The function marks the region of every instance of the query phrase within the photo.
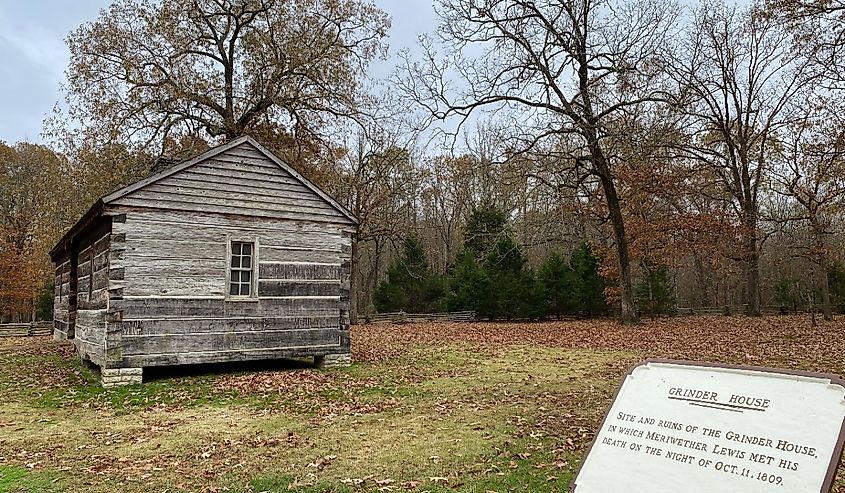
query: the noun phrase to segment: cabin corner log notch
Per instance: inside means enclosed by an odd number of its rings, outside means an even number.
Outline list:
[[[79,356],[101,367],[104,385],[121,385],[141,382],[144,367],[313,356],[316,362],[329,366],[349,364],[349,315],[352,235],[356,232],[357,219],[337,202],[251,138],[241,137],[103,197],[67,232],[50,253],[55,267],[54,338],[72,341]]]

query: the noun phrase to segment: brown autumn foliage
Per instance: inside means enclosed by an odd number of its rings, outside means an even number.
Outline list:
[[[355,0],[311,0],[291,2],[273,0],[232,2],[170,0],[154,3],[119,0],[101,12],[95,21],[83,24],[67,38],[70,55],[68,94],[72,117],[94,133],[129,136],[134,142],[159,143],[169,135],[206,133],[213,137],[235,138],[266,121],[305,134],[318,135],[325,123],[339,117],[355,117],[360,96],[360,83],[370,61],[386,53],[383,40],[391,23],[385,13],[372,4]]]
[[[44,254],[61,233],[64,222],[62,203],[67,189],[60,186],[64,164],[58,156],[44,146],[22,143],[10,146],[0,142],[0,320],[14,320],[13,316],[32,313],[34,309],[34,302],[44,287],[45,280],[51,277],[52,267]]]

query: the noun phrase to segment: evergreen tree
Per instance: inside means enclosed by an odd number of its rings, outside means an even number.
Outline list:
[[[472,252],[465,250],[457,259],[448,282],[449,289],[444,303],[449,311],[455,311],[474,310],[480,316],[488,316],[495,309],[491,305],[490,281],[484,269],[476,260]]]
[[[426,313],[435,311],[443,289],[441,280],[431,272],[424,249],[420,241],[415,237],[409,237],[403,243],[403,250],[401,256],[392,263],[388,269],[386,280],[379,284],[374,294],[374,303],[377,310],[381,312],[388,312],[401,310],[412,313]]]
[[[574,272],[563,256],[554,251],[545,261],[540,268],[538,274],[538,280],[546,306],[546,313],[554,314],[559,321],[563,314],[569,314],[575,312],[575,302],[573,295],[576,281]]]
[[[796,279],[787,277],[779,279],[775,286],[775,301],[782,307],[787,307],[791,309],[793,313],[797,312],[798,304],[800,300],[802,290],[799,281]]]
[[[841,264],[835,263],[829,267],[828,274],[828,279],[832,305],[841,313],[845,314],[845,267]]]
[[[49,281],[45,285],[40,294],[37,304],[37,312],[36,314],[37,320],[41,320],[45,321],[52,320],[54,315],[53,311],[54,309],[54,281]]]
[[[675,288],[669,270],[666,266],[661,266],[657,268],[646,268],[646,275],[637,285],[635,289],[635,293],[639,309],[641,313],[647,313],[652,317],[671,313],[674,309],[675,305]]]
[[[492,205],[483,205],[472,212],[464,229],[464,249],[473,253],[477,261],[482,261],[494,248],[497,243],[504,235],[507,223],[507,219],[504,212]]]
[[[594,316],[606,313],[607,309],[604,294],[605,284],[598,272],[598,259],[594,256],[588,243],[584,242],[573,253],[570,260],[570,266],[573,272],[575,282],[572,292],[572,299],[577,310],[590,316]]]
[[[474,248],[468,248],[458,257],[449,280],[449,289],[445,304],[449,310],[474,310],[479,317],[494,320],[501,318],[539,318],[545,316],[545,306],[542,291],[528,267],[521,249],[510,236],[502,232],[500,238],[495,242],[486,256],[480,261],[476,259]]]
[[[542,307],[542,298],[536,289],[534,276],[526,267],[527,263],[519,246],[508,234],[497,240],[492,252],[487,257],[484,267],[492,288],[488,302],[491,308],[490,318],[537,318],[544,315]]]

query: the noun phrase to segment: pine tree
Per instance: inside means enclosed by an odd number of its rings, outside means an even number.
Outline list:
[[[449,291],[446,295],[445,304],[448,310],[453,311],[474,310],[479,316],[489,317],[494,308],[491,304],[490,282],[486,272],[476,260],[472,252],[465,250],[457,259],[448,282]]]
[[[785,277],[780,279],[779,279],[775,286],[775,301],[783,308],[790,308],[794,313],[797,312],[798,304],[800,300],[802,290],[799,281],[793,278]]]
[[[545,305],[542,292],[539,288],[533,273],[529,268],[520,246],[509,235],[505,235],[497,241],[493,250],[488,256],[484,264],[484,269],[490,282],[489,304],[493,307],[494,317],[503,317],[507,319],[520,318],[537,319],[545,316]]]
[[[36,311],[37,320],[52,320],[54,315],[54,281],[51,280],[46,283],[39,296],[37,303]]]
[[[480,261],[476,259],[477,241],[474,247],[467,248],[458,258],[449,281],[449,291],[445,305],[451,310],[474,310],[479,317],[491,320],[521,318],[535,319],[545,316],[545,306],[543,292],[530,269],[519,245],[502,230],[498,240],[490,247],[490,251]]]
[[[481,261],[492,252],[495,246],[505,233],[507,223],[507,219],[504,212],[492,205],[483,205],[472,212],[464,229],[464,249],[472,252],[476,259]]]
[[[554,314],[558,320],[565,314],[573,313],[575,309],[574,293],[576,280],[574,272],[564,257],[557,252],[553,252],[545,261],[540,268],[538,274],[538,279],[546,307],[547,313]]]
[[[590,316],[594,316],[606,313],[607,308],[604,296],[605,283],[598,272],[598,259],[594,256],[588,243],[584,242],[573,253],[570,260],[570,266],[573,272],[575,280],[572,299],[577,310]]]
[[[403,250],[401,256],[392,263],[388,269],[386,280],[379,284],[374,294],[374,303],[378,311],[387,312],[401,310],[412,313],[427,313],[436,310],[438,301],[442,294],[442,281],[431,272],[425,252],[421,243],[416,237],[409,237],[403,243]]]
[[[635,288],[635,294],[640,312],[648,313],[652,317],[671,313],[675,307],[675,288],[671,278],[670,272],[666,266],[661,266],[657,268],[646,268],[646,275]]]
[[[495,306],[495,318],[502,317],[510,319],[518,316],[526,283],[523,279],[523,271],[525,260],[518,246],[508,235],[498,240],[485,261],[484,267],[493,287],[491,303]]]

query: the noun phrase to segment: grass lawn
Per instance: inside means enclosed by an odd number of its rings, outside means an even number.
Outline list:
[[[695,317],[649,321],[632,328],[605,321],[522,324],[499,323],[354,326],[352,335],[354,365],[347,369],[319,371],[293,364],[186,368],[144,374],[152,381],[140,386],[103,390],[92,372],[73,358],[70,348],[42,338],[0,338],[0,492],[166,492],[201,491],[263,492],[456,491],[468,492],[565,491],[622,375],[632,364],[651,356],[822,371],[845,376],[845,319],[811,328],[807,316],[765,318]],[[841,477],[832,491],[845,493],[845,481]]]

